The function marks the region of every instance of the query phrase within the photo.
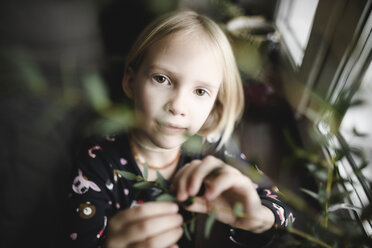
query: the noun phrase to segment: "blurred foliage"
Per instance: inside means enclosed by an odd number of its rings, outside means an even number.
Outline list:
[[[308,228],[308,232],[299,232],[298,230],[289,228],[288,232],[298,237],[302,237],[301,247],[314,247],[315,242],[320,247],[370,247],[371,243],[371,239],[365,233],[361,225],[361,221],[371,220],[371,216],[362,214],[370,211],[370,205],[364,209],[354,206],[350,203],[350,194],[354,193],[355,187],[352,191],[344,186],[349,182],[351,186],[356,183],[353,177],[357,176],[360,180],[367,181],[361,172],[369,164],[364,153],[360,148],[351,146],[339,142],[340,133],[338,131],[343,117],[348,109],[361,105],[361,101],[352,101],[352,97],[349,90],[345,89],[338,97],[336,101],[332,104],[326,100],[322,99],[317,94],[311,94],[319,101],[323,111],[318,116],[318,121],[316,127],[312,126],[307,132],[312,141],[313,147],[305,149],[295,144],[287,131],[285,134],[287,141],[293,152],[291,159],[305,165],[309,173],[315,180],[318,186],[318,191],[312,191],[308,189],[301,189],[301,191],[313,199],[319,206],[319,210],[312,210],[311,221],[307,222]],[[352,154],[361,163],[346,178],[341,176],[339,169],[341,161],[348,158]],[[360,137],[366,136],[354,129],[354,134]],[[298,208],[299,212],[310,213],[305,208]],[[297,201],[294,199],[289,199],[289,201]]]

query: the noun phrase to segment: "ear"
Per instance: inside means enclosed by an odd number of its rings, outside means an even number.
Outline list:
[[[125,94],[131,99],[133,99],[133,83],[135,75],[135,74],[132,68],[130,66],[124,73],[123,79],[122,82],[122,87]]]

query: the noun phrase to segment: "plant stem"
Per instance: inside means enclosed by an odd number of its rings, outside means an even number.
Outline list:
[[[327,248],[332,248],[331,246],[322,241],[315,238],[314,237],[303,232],[294,228],[288,228],[288,231],[293,234],[297,235],[304,238],[321,246]]]
[[[326,189],[326,193],[325,210],[324,223],[324,227],[327,227],[328,225],[328,211],[330,198],[331,194],[331,190],[333,181],[334,160],[333,157],[328,165],[328,173]]]

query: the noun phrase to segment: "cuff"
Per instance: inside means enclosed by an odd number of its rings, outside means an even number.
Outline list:
[[[236,247],[243,247],[258,248],[258,247],[262,248],[266,247],[271,244],[275,237],[276,237],[275,231],[276,230],[272,228],[267,231],[258,234],[248,231],[236,228],[231,228],[230,226],[229,231],[229,239],[234,243]]]
[[[273,213],[275,218],[275,222],[273,227],[276,228],[284,225],[285,223],[285,212],[284,208],[279,205],[268,200],[262,199],[261,200],[261,204],[270,209]]]

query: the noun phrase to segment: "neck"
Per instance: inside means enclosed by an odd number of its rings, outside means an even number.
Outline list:
[[[159,169],[159,170],[168,168],[173,167],[178,164],[178,162],[181,152],[180,146],[175,148],[170,149],[166,149],[150,146],[145,145],[145,144],[140,142],[140,141],[135,135],[131,135],[130,140],[131,148],[133,155],[134,155],[138,165],[143,167],[146,164],[148,164],[149,168],[155,170]]]
[[[156,147],[154,144],[153,146],[147,145],[144,143],[139,139],[138,139],[136,135],[132,134],[131,137],[136,145],[142,149],[140,150],[145,150],[151,152],[163,153],[178,150],[180,149],[180,146],[172,148],[166,149],[168,148],[164,148]]]

